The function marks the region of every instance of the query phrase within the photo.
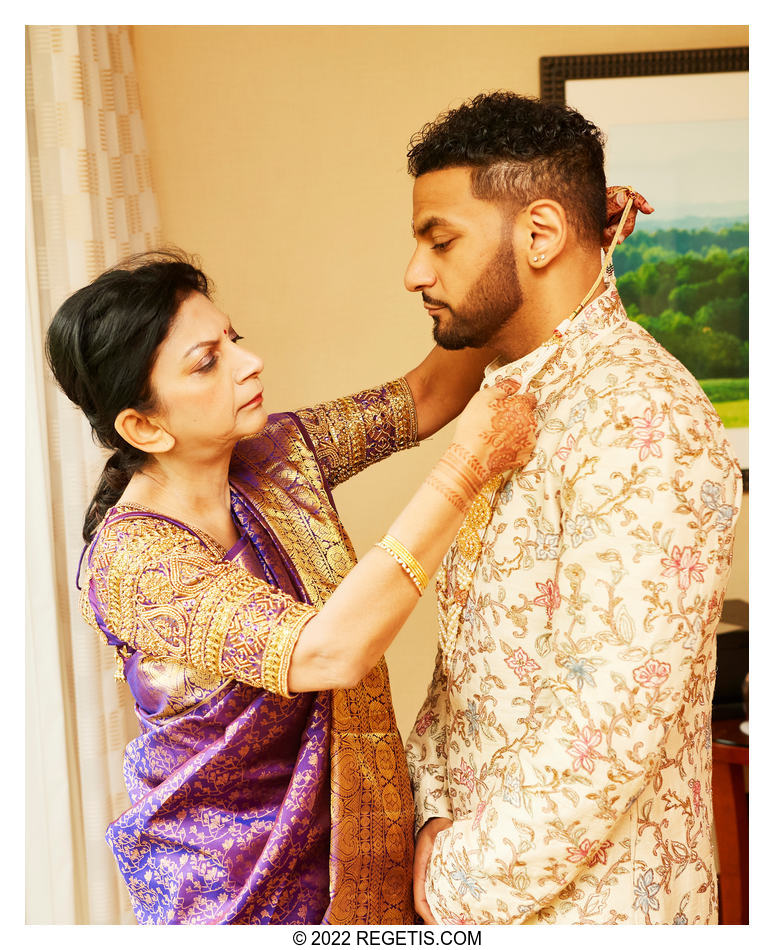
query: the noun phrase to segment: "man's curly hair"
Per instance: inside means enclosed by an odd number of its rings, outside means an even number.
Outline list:
[[[606,217],[604,158],[604,135],[595,125],[571,108],[506,91],[478,95],[426,125],[409,141],[408,170],[413,177],[452,167],[470,167],[472,193],[476,198],[522,207],[539,198],[550,198],[562,205],[582,243],[601,243]]]

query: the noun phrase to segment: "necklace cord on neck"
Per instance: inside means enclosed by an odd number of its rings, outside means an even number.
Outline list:
[[[597,289],[604,276],[605,272],[610,265],[614,251],[617,246],[619,238],[633,204],[636,194],[631,188],[627,188],[627,193],[629,197],[625,206],[613,238],[607,251],[599,273],[592,287],[582,301],[569,317],[571,318],[577,315],[590,300]]]

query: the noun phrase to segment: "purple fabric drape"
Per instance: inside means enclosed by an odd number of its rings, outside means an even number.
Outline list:
[[[330,793],[329,766],[331,702],[330,693],[307,693],[288,699],[231,680],[182,713],[164,716],[172,693],[185,692],[189,672],[172,664],[152,661],[135,651],[125,662],[125,676],[134,696],[142,733],[125,750],[124,774],[132,806],[109,827],[106,837],[129,889],[139,923],[320,923],[329,905]],[[243,536],[225,557],[301,600],[306,600],[301,582],[272,533],[246,499],[232,489],[232,512]],[[98,604],[91,598],[99,621]]]

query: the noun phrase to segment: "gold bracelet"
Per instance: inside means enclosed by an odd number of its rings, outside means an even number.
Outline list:
[[[427,574],[417,560],[405,546],[391,535],[386,535],[376,545],[388,553],[397,561],[414,584],[421,596],[428,584],[429,579]]]

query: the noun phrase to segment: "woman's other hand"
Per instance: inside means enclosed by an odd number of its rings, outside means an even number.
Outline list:
[[[654,209],[642,195],[625,186],[612,186],[607,189],[607,224],[603,232],[603,248],[607,250],[615,235],[616,229],[621,219],[623,211],[630,196],[634,195],[634,200],[619,238],[619,244],[634,231],[637,212],[648,214],[653,213]]]

